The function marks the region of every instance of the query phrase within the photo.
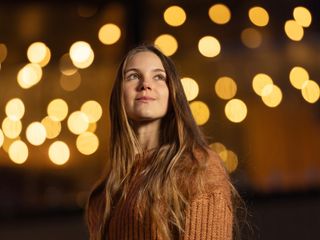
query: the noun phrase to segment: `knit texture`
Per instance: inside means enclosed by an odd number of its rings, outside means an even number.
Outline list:
[[[230,188],[228,182],[228,177],[224,169],[221,164],[220,160],[214,153],[210,153],[207,169],[204,174],[205,184],[205,191],[195,195],[190,201],[190,205],[186,210],[185,233],[180,240],[232,240],[232,228],[233,216],[230,195]],[[135,207],[136,193],[142,178],[136,178],[132,183],[130,190],[125,200],[119,201],[114,207],[112,211],[110,220],[106,230],[106,239],[111,240],[161,240],[156,227],[150,220],[150,214],[148,214],[142,219],[139,217],[137,209]],[[190,188],[197,188],[191,185]],[[176,237],[174,240],[179,240]]]

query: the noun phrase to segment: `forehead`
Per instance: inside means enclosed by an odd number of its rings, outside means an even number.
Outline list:
[[[125,69],[134,68],[159,68],[164,69],[163,65],[160,59],[155,53],[148,51],[142,51],[144,52],[140,52],[136,53],[128,58],[125,67]]]

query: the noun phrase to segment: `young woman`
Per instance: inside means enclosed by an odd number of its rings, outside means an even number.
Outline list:
[[[109,145],[109,157],[107,161],[107,167],[102,178],[91,193],[87,207],[87,222],[91,240],[99,240],[103,239],[114,240],[130,239],[163,240],[208,240],[227,240],[232,239],[233,231],[232,185],[218,155],[210,150],[203,135],[194,120],[173,62],[154,46],[150,45],[142,45],[130,51],[125,57],[118,70],[111,96],[109,109],[111,122],[111,131]]]

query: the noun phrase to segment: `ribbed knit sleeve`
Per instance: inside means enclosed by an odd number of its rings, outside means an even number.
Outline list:
[[[221,190],[217,190],[209,194],[205,194],[201,195],[193,200],[190,205],[186,212],[186,219],[185,232],[183,240],[232,240],[232,225],[233,219],[232,210],[229,199],[225,195]]]

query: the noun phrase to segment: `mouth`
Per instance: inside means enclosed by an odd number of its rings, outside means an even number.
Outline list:
[[[136,100],[141,101],[151,101],[156,99],[151,97],[145,96],[141,97],[136,98]]]

